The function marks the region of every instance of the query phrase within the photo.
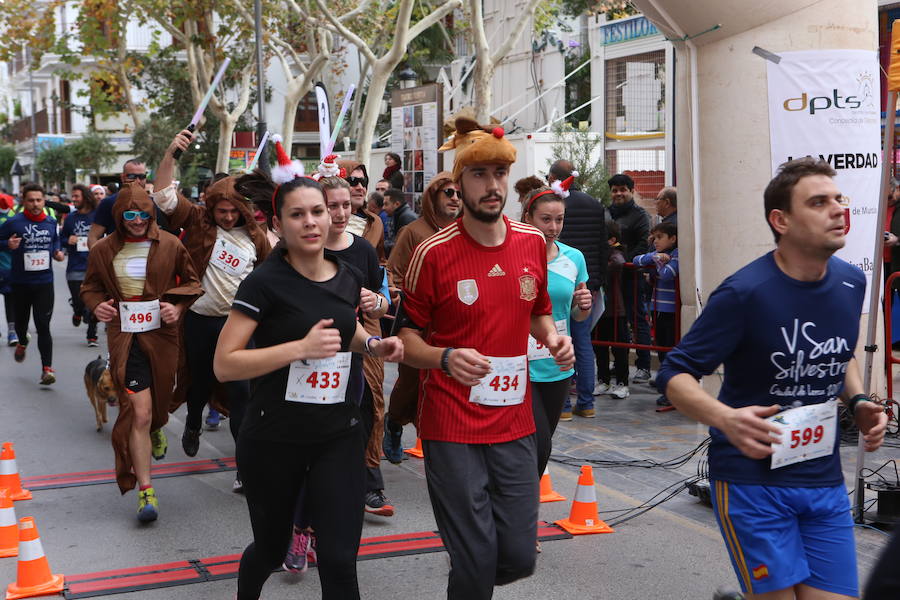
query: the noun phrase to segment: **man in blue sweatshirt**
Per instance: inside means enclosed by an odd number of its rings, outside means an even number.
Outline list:
[[[846,243],[841,194],[832,180],[835,172],[826,162],[804,157],[784,164],[764,192],[765,214],[777,247],[727,278],[711,295],[703,312],[660,369],[656,383],[682,413],[710,426],[709,468],[715,514],[742,589],[755,597],[816,600],[858,597],[858,586],[853,524],[840,463],[837,403],[842,400],[857,423],[869,452],[882,444],[887,417],[881,406],[867,399],[854,353],[867,280],[860,269],[832,255]],[[725,372],[718,400],[700,388],[699,377],[711,374],[721,363]]]
[[[60,247],[56,220],[45,212],[45,199],[43,187],[35,183],[29,183],[22,187],[22,212],[0,225],[0,250],[9,249],[12,255],[11,283],[18,343],[13,358],[18,362],[24,362],[28,341],[27,332],[30,318],[33,313],[42,365],[41,385],[55,384],[55,375],[52,366],[52,341],[50,326],[54,302],[54,291],[51,258],[61,262],[65,257]]]

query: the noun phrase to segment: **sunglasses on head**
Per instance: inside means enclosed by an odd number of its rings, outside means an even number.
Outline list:
[[[128,221],[132,221],[139,217],[143,220],[147,220],[150,218],[150,214],[144,211],[128,210],[123,213],[124,220]]]
[[[125,176],[126,180],[133,181],[136,179],[144,180],[148,177],[146,173],[139,174],[131,173],[127,173],[129,174],[125,174]]]
[[[367,188],[369,182],[368,178],[362,177],[353,177],[351,176],[346,178],[347,183],[352,187],[359,185],[363,186],[363,187]]]
[[[449,198],[453,198],[455,196],[459,196],[461,199],[461,194],[458,190],[450,188],[442,190],[445,195]]]

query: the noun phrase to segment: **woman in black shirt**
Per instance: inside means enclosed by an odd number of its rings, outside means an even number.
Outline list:
[[[301,177],[277,187],[260,173],[243,177],[242,188],[259,203],[270,197],[274,205],[274,224],[284,240],[269,258],[241,283],[218,343],[213,367],[220,382],[251,378],[251,399],[236,447],[237,462],[246,495],[255,540],[242,555],[238,583],[238,600],[257,599],[270,572],[280,565],[291,537],[293,512],[299,494],[305,487],[305,507],[312,525],[321,536],[317,551],[323,598],[357,599],[356,558],[362,528],[365,438],[357,404],[351,400],[348,387],[350,352],[367,352],[393,362],[402,359],[403,345],[398,339],[370,337],[356,319],[362,276],[356,268],[337,259],[324,249],[331,221],[319,183]],[[257,348],[245,349],[252,336]]]

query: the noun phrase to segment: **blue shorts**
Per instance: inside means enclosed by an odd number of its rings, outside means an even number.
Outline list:
[[[816,488],[786,487],[737,484],[714,480],[711,487],[714,511],[737,577],[744,592],[759,594],[784,589],[799,584],[847,596],[858,597],[858,581],[854,532],[847,493],[844,485]]]

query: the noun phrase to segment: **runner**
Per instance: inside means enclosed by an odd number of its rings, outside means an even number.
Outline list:
[[[522,221],[537,227],[545,237],[548,275],[548,290],[553,308],[552,316],[558,333],[566,336],[571,329],[569,320],[583,321],[590,316],[592,301],[591,293],[586,284],[588,276],[586,263],[582,252],[558,241],[564,222],[566,207],[564,197],[547,186],[530,192],[523,205]],[[529,336],[529,378],[531,382],[532,401],[536,430],[538,478],[542,475],[548,463],[552,447],[552,437],[558,424],[564,403],[568,396],[574,370],[560,370],[548,349]],[[560,193],[568,194],[564,181]]]
[[[229,318],[219,337],[214,364],[217,377],[223,381],[253,377],[251,400],[237,445],[237,461],[243,480],[255,540],[245,550],[239,566],[238,600],[258,599],[266,579],[282,562],[291,537],[293,516],[301,490],[305,490],[305,510],[320,540],[317,551],[323,599],[359,599],[356,566],[363,512],[365,434],[359,409],[349,388],[350,354],[368,352],[391,361],[402,359],[403,345],[397,338],[380,339],[369,335],[356,319],[363,278],[361,272],[324,249],[331,222],[320,185],[310,178],[300,177],[281,185],[245,182],[244,190],[253,187],[257,204],[270,200],[275,204],[275,225],[283,237],[283,244],[239,286]],[[245,349],[252,336],[257,348]]]
[[[156,172],[155,182],[158,188],[153,197],[156,204],[169,218],[170,226],[185,230],[184,243],[196,269],[205,293],[188,309],[184,323],[184,344],[190,378],[187,390],[188,411],[181,444],[186,455],[192,457],[198,453],[204,407],[213,393],[224,391],[230,415],[229,424],[232,435],[236,443],[244,411],[250,396],[249,381],[245,379],[218,385],[213,372],[213,357],[218,336],[225,322],[239,284],[266,258],[270,249],[264,230],[256,224],[250,207],[242,194],[235,190],[235,177],[226,177],[207,187],[204,206],[193,204],[177,192],[172,182],[175,160],[172,152],[187,150],[196,135],[185,129],[175,137]],[[238,473],[233,488],[236,492],[242,489]]]
[[[51,260],[61,261],[66,258],[61,250],[56,220],[45,211],[44,190],[38,183],[26,183],[22,189],[22,209],[20,213],[6,221],[0,228],[0,250],[7,249],[12,251],[11,286],[15,318],[15,326],[18,339],[14,355],[15,362],[24,362],[26,355],[26,348],[29,342],[28,331],[29,322],[33,314],[38,339],[38,347],[42,364],[41,385],[50,385],[57,381],[52,366],[53,343],[50,328],[54,302],[53,274]]]
[[[858,597],[858,585],[853,525],[840,462],[837,399],[842,398],[864,437],[867,452],[882,444],[887,417],[880,406],[867,400],[854,353],[867,280],[858,268],[832,255],[846,243],[841,193],[832,180],[836,172],[825,162],[807,157],[784,163],[764,192],[765,213],[777,247],[729,277],[711,295],[699,318],[662,365],[657,382],[680,412],[710,426],[709,470],[714,508],[737,577],[744,592],[756,598],[798,598],[816,600]],[[724,364],[724,378],[718,400],[702,390],[697,379],[712,372]]]
[[[80,289],[87,268],[88,254],[87,236],[93,221],[96,204],[94,197],[86,186],[78,184],[73,187],[71,194],[75,212],[68,215],[63,224],[60,235],[65,247],[68,258],[66,269],[66,278],[70,293],[70,302],[73,310],[72,325],[78,328],[83,320],[87,323],[86,342],[89,347],[97,347],[97,320],[94,314],[86,309],[80,295]]]
[[[422,202],[422,216],[401,230],[387,264],[393,286],[402,289],[412,254],[421,242],[450,224],[458,217],[460,210],[460,198],[458,186],[453,182],[451,172],[443,171],[437,174],[423,193]],[[419,370],[401,362],[398,366],[398,376],[392,389],[384,426],[383,450],[388,460],[395,464],[400,464],[403,458],[402,437],[403,426],[414,421],[417,410],[418,398]]]
[[[12,252],[8,249],[3,249],[0,245],[0,293],[3,297],[5,314],[7,326],[7,345],[14,348],[18,343],[18,337],[15,330],[15,321],[12,294],[11,282]],[[16,214],[11,206],[5,205],[0,210],[0,227]]]
[[[549,349],[562,369],[571,369],[574,359],[570,338],[556,333],[547,286],[546,245],[542,234],[534,227],[509,220],[502,214],[507,192],[509,165],[515,161],[516,150],[505,138],[502,128],[482,128],[472,120],[457,118],[455,135],[442,149],[456,148],[452,178],[459,184],[465,209],[462,218],[421,243],[414,253],[404,284],[405,298],[399,318],[409,365],[424,370],[418,422],[425,458],[425,469],[432,509],[451,562],[447,596],[451,599],[479,600],[491,598],[494,586],[510,583],[534,572],[538,494],[537,459],[526,358],[529,332]]]
[[[106,325],[110,372],[118,398],[120,410],[112,432],[112,443],[116,459],[116,479],[122,495],[139,485],[138,519],[143,522],[154,521],[158,515],[158,501],[150,478],[150,455],[159,461],[166,455],[167,443],[162,427],[166,424],[170,406],[178,406],[181,389],[176,390],[179,368],[182,364],[180,320],[188,306],[202,293],[189,255],[178,239],[158,228],[153,216],[155,208],[145,189],[137,183],[125,184],[119,192],[113,209],[116,231],[99,241],[89,252],[87,272],[81,289],[83,303]]]

